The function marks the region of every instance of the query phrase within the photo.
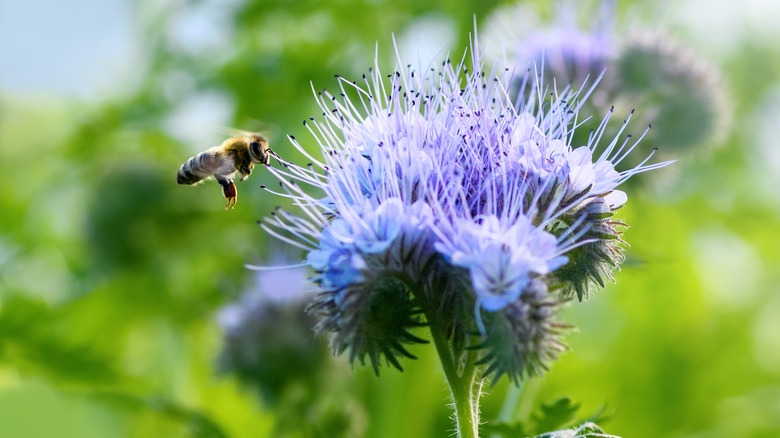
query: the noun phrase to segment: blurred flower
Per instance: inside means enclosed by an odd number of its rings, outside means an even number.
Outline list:
[[[642,109],[643,118],[654,125],[649,140],[670,152],[678,154],[697,149],[709,149],[721,143],[729,125],[729,107],[718,68],[702,58],[689,47],[660,32],[634,31],[632,35],[621,42],[611,75],[611,84],[615,98],[638,103]]]
[[[555,82],[560,89],[569,85],[579,88],[588,78],[592,81],[603,73],[614,55],[616,48],[612,33],[612,28],[615,12],[614,0],[604,0],[601,4],[601,11],[594,17],[590,17],[589,29],[580,27],[576,3],[572,1],[559,1],[555,10],[554,24],[546,25],[530,5],[524,4],[509,5],[497,9],[488,17],[486,25],[486,39],[492,48],[494,59],[504,59],[520,71],[527,69],[536,69],[544,72],[545,82],[551,84]]]
[[[318,330],[332,334],[334,349],[339,353],[347,351],[352,361],[369,359],[375,371],[383,359],[400,369],[399,356],[411,356],[404,344],[425,342],[413,334],[420,324],[442,324],[453,345],[480,349],[489,374],[517,377],[544,369],[562,348],[554,310],[561,300],[550,293],[550,285],[586,283],[588,277],[564,271],[570,251],[596,244],[590,251],[579,250],[578,262],[603,263],[602,253],[615,265],[621,261],[619,251],[604,242],[618,232],[604,219],[627,201],[624,193],[614,189],[632,175],[664,165],[640,165],[620,172],[613,167],[631,152],[638,142],[622,135],[630,116],[611,142],[601,144],[609,115],[582,146],[570,144],[579,109],[589,93],[566,88],[547,99],[531,77],[526,79],[528,101],[516,105],[506,92],[513,74],[482,73],[482,59],[475,53],[466,65],[445,61],[440,69],[406,67],[384,77],[376,67],[359,83],[340,78],[340,94],[318,93],[324,122],[305,122],[325,157],[305,167],[285,162],[283,169],[271,169],[286,192],[278,194],[292,199],[300,210],[298,214],[279,209],[263,223],[269,232],[308,251],[308,263],[316,270],[312,280],[321,288],[310,310],[319,318]],[[476,344],[468,344],[474,332],[481,340]],[[304,154],[305,150],[293,136],[292,142]]]
[[[501,59],[517,71],[541,70],[546,82],[560,89],[570,85],[576,89],[586,82],[605,75],[582,115],[581,120],[600,114],[610,105],[638,108],[639,124],[653,126],[645,143],[661,148],[668,155],[708,149],[722,142],[728,123],[728,106],[717,68],[704,60],[690,48],[663,33],[631,30],[631,37],[618,39],[613,29],[615,0],[601,0],[599,12],[588,28],[578,24],[578,14],[585,15],[585,7],[577,8],[574,2],[559,1],[553,24],[545,24],[528,5],[520,4],[499,9],[488,18],[486,28],[497,59]],[[628,164],[635,165],[639,162],[629,160]],[[633,158],[643,157],[636,153]]]
[[[224,333],[223,349],[218,359],[218,368],[223,372],[234,374],[247,385],[258,390],[264,402],[272,405],[278,402],[288,388],[295,385],[303,385],[309,389],[308,394],[316,393],[323,366],[327,358],[327,348],[321,340],[315,338],[313,318],[304,312],[307,300],[311,297],[311,287],[307,285],[306,272],[303,267],[286,269],[257,271],[254,286],[242,294],[237,301],[228,304],[221,309],[218,315],[218,322]]]

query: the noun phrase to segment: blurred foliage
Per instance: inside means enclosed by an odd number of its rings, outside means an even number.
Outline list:
[[[302,132],[301,120],[315,113],[311,90],[335,85],[334,74],[358,75],[372,65],[377,40],[381,65],[393,64],[391,33],[402,40],[405,30],[432,22],[451,27],[458,39],[450,44],[457,55],[478,22],[503,1],[396,2],[344,0],[329,3],[246,0],[136,1],[132,18],[143,51],[133,81],[117,82],[118,94],[96,101],[18,94],[6,89],[0,95],[0,170],[6,182],[0,188],[0,419],[4,437],[72,436],[85,437],[126,436],[242,437],[279,436],[288,424],[304,423],[299,436],[325,436],[337,429],[352,437],[451,437],[447,394],[433,350],[424,344],[410,349],[420,360],[397,372],[388,368],[378,379],[369,368],[351,369],[338,359],[331,378],[339,382],[330,403],[295,410],[308,394],[292,395],[288,411],[274,411],[235,378],[216,375],[216,360],[221,342],[214,316],[217,308],[240,293],[249,280],[243,263],[267,259],[268,236],[254,222],[274,208],[258,185],[274,182],[262,171],[237,186],[241,195],[235,211],[224,211],[219,187],[212,182],[193,188],[175,185],[174,174],[186,157],[215,144],[228,133],[184,123],[192,109],[228,107],[226,118],[212,121],[243,129],[271,131],[272,148],[285,157],[299,159],[282,135]],[[617,284],[566,310],[564,317],[580,329],[567,337],[571,348],[545,377],[526,382],[515,417],[544,422],[539,405],[596,413],[605,403],[616,408],[604,430],[620,436],[759,437],[780,435],[780,277],[780,199],[776,151],[780,146],[768,115],[780,114],[780,47],[746,32],[738,49],[718,53],[734,106],[734,129],[711,155],[678,161],[674,186],[665,185],[663,174],[644,176],[649,183],[633,193],[621,217],[630,225],[625,238],[632,245]],[[497,419],[508,386],[504,380],[488,390],[483,402],[483,419]],[[191,39],[177,28],[196,18],[216,27],[214,39]],[[554,401],[571,395],[579,404],[558,405]],[[535,5],[549,17],[549,4],[540,0]],[[621,14],[632,4],[621,2]]]
[[[482,435],[495,437],[546,436],[551,433],[555,436],[553,431],[560,430],[568,426],[582,425],[574,428],[578,430],[584,426],[597,423],[601,424],[608,421],[610,416],[604,414],[605,408],[603,407],[597,412],[584,419],[577,418],[581,406],[565,396],[548,404],[542,403],[529,420],[519,421],[513,421],[508,423],[496,422],[482,424],[480,431]]]

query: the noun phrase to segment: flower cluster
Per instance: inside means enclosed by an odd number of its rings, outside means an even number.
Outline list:
[[[599,12],[587,28],[578,23],[578,11],[573,2],[561,2],[556,10],[556,16],[553,24],[545,24],[531,8],[522,4],[507,6],[494,12],[487,21],[488,39],[505,48],[494,58],[503,59],[507,51],[506,62],[518,69],[536,68],[543,72],[546,82],[562,87],[568,85],[578,87],[588,80],[604,76],[589,112],[609,104],[626,105],[639,108],[642,123],[654,125],[646,142],[676,153],[708,148],[721,142],[727,123],[728,105],[716,67],[706,62],[689,48],[663,33],[632,29],[628,37],[618,39],[613,29],[617,7],[613,0],[601,0]]]
[[[258,392],[265,403],[275,405],[283,396],[288,387],[303,384],[312,391],[316,390],[321,369],[326,362],[327,348],[322,342],[316,339],[312,331],[315,322],[303,311],[311,294],[311,287],[307,285],[305,268],[257,271],[255,285],[241,295],[239,299],[224,306],[219,312],[218,322],[224,333],[223,349],[218,359],[218,368],[223,372],[233,374]]]
[[[703,59],[689,47],[658,32],[636,31],[621,44],[610,77],[612,95],[625,101],[634,101],[639,103],[657,128],[649,140],[663,145],[666,149],[680,153],[694,151],[698,148],[707,150],[721,143],[729,124],[729,105],[718,68]]]
[[[589,281],[599,281],[621,262],[620,225],[611,215],[628,200],[616,187],[634,174],[661,166],[641,164],[621,172],[615,168],[639,142],[623,132],[630,116],[614,138],[602,142],[611,111],[584,144],[571,144],[580,108],[594,87],[547,92],[535,77],[525,77],[522,102],[510,97],[508,90],[514,79],[512,69],[484,71],[478,48],[471,55],[458,64],[446,60],[440,67],[402,68],[384,77],[376,65],[360,82],[339,78],[339,93],[317,92],[324,119],[304,122],[323,154],[321,159],[314,156],[293,136],[290,141],[312,161],[307,167],[285,162],[281,169],[272,169],[284,190],[274,193],[291,199],[297,211],[278,209],[262,223],[266,231],[306,250],[319,292],[309,310],[319,319],[318,329],[331,334],[333,349],[363,363],[367,358],[376,370],[383,359],[400,369],[399,356],[411,356],[406,345],[424,341],[414,333],[419,325],[439,325],[456,351],[477,351],[489,375],[517,377],[542,371],[563,347],[555,311],[565,298],[556,291],[583,290]]]
[[[499,59],[506,56],[508,63],[516,64],[518,68],[535,67],[544,73],[545,80],[550,83],[555,82],[562,87],[571,84],[578,86],[599,76],[608,66],[616,50],[616,44],[611,33],[614,19],[614,3],[610,0],[604,0],[599,12],[589,24],[589,28],[584,28],[578,24],[578,12],[574,2],[559,2],[553,25],[546,25],[532,8],[525,4],[507,5],[497,9],[488,17],[486,27],[486,37],[491,47],[498,49],[492,56]]]

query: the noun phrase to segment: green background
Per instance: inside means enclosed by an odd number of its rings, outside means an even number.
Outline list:
[[[78,71],[77,84],[104,84],[85,95],[54,89],[16,86],[9,76],[34,76],[42,61],[62,50],[101,43],[100,16],[85,18],[76,1],[61,13],[42,8],[43,22],[70,23],[81,38],[57,38],[60,30],[20,17],[10,1],[0,3],[1,22],[21,21],[14,39],[2,38],[0,73],[0,360],[0,437],[271,436],[285,414],[261,402],[253,389],[214,369],[221,342],[215,311],[252,284],[244,264],[270,260],[268,235],[255,224],[280,201],[258,188],[274,181],[262,168],[239,186],[238,206],[225,212],[220,190],[213,182],[193,188],[175,185],[174,173],[186,158],[231,134],[225,127],[267,131],[275,152],[303,164],[283,136],[304,136],[301,120],[317,113],[311,88],[335,87],[334,74],[357,77],[372,65],[377,44],[383,69],[393,68],[392,34],[402,41],[414,29],[450,30],[450,49],[458,56],[467,45],[475,16],[480,26],[495,7],[508,2],[333,1],[273,2],[237,0],[217,1],[124,2],[119,8],[134,42],[133,57],[119,73],[106,73],[107,58],[75,56],[46,65],[56,74]],[[775,128],[780,117],[780,47],[772,43],[774,29],[762,21],[773,14],[746,2],[741,15],[731,15],[724,0],[702,10],[703,2],[657,6],[620,2],[616,35],[619,39],[641,24],[677,36],[720,68],[731,104],[732,122],[721,146],[680,158],[673,171],[629,187],[629,204],[619,214],[630,226],[628,259],[614,284],[565,310],[563,318],[579,328],[567,337],[570,348],[546,376],[529,381],[518,415],[527,417],[531,408],[567,396],[582,404],[581,417],[605,407],[611,418],[601,424],[607,432],[629,437],[780,437],[780,145]],[[451,437],[447,392],[431,345],[412,348],[419,361],[404,361],[404,373],[385,367],[378,378],[366,367],[351,368],[341,357],[327,368],[333,382],[330,392],[311,397],[336,397],[332,408],[346,413],[356,434],[375,437]],[[483,420],[495,418],[503,402],[507,381],[485,389]],[[186,23],[200,20],[217,29],[214,40],[191,41]],[[538,1],[541,16],[552,16],[551,5]],[[42,44],[28,49],[24,42],[43,36]]]

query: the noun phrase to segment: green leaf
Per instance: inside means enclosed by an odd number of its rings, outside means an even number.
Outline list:
[[[490,436],[497,435],[508,438],[513,437],[524,437],[529,435],[525,430],[523,424],[519,422],[510,423],[491,421],[480,425],[480,436]]]
[[[550,432],[539,435],[534,438],[620,438],[616,436],[607,434],[598,426],[591,422],[587,422],[575,428]]]
[[[109,403],[122,408],[139,411],[146,410],[152,411],[186,426],[193,438],[228,438],[227,433],[213,420],[203,413],[162,396],[141,396],[120,392],[96,392],[87,395],[102,399]]]
[[[567,397],[563,397],[550,404],[542,404],[539,413],[534,414],[533,418],[536,424],[536,431],[544,431],[553,430],[570,424],[575,418],[576,413],[580,407],[579,403],[574,403]]]
[[[87,341],[77,340],[68,330],[56,308],[50,308],[44,301],[34,298],[15,294],[3,300],[0,312],[0,363],[11,366],[25,374],[42,375],[60,383],[75,383],[90,386],[119,381],[122,377],[115,365],[113,358],[98,351]]]

